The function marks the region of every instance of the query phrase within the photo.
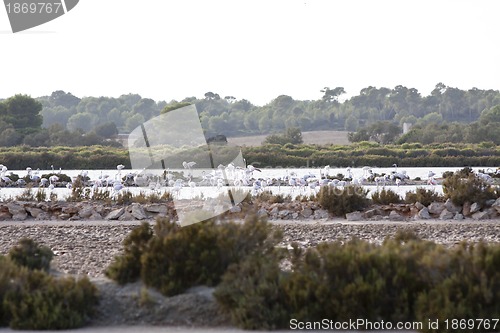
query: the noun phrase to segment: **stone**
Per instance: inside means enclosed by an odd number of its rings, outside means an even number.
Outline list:
[[[444,209],[441,213],[439,217],[439,219],[444,220],[448,220],[453,219],[456,213],[451,212],[446,209]]]
[[[430,219],[431,217],[430,215],[427,207],[422,208],[418,213],[417,216],[421,219]]]
[[[133,217],[138,220],[148,219],[146,218],[148,217],[146,214],[141,204],[137,203],[133,203],[131,206],[131,210],[130,212]]]
[[[317,209],[315,210],[314,211],[314,218],[317,219],[325,219],[329,217],[329,214],[327,210],[323,209]]]
[[[500,212],[500,198],[499,198],[492,204],[492,208],[494,208],[499,214]]]
[[[394,221],[403,221],[404,219],[405,218],[396,211],[391,211],[389,215],[389,220]]]
[[[474,220],[486,220],[490,218],[489,216],[489,212],[487,211],[479,211],[471,215]]]
[[[467,201],[466,201],[463,206],[462,210],[462,214],[467,217],[471,215],[471,203]]]
[[[126,211],[117,219],[120,221],[131,221],[135,220],[135,218],[130,211]]]
[[[464,216],[460,213],[456,213],[454,217],[452,218],[455,220],[463,220],[464,218]]]
[[[267,218],[268,214],[268,213],[266,209],[262,208],[258,210],[257,213],[258,216],[266,216]]]
[[[285,209],[286,210],[283,210],[279,211],[278,216],[279,214],[279,217],[283,219],[287,217],[288,217],[288,216],[290,213],[290,211]]]
[[[82,218],[88,218],[94,214],[95,213],[96,213],[93,207],[89,206],[85,207],[84,207],[78,212],[78,216],[80,216]]]
[[[423,209],[425,206],[421,203],[420,202],[416,202],[415,205],[415,206],[419,211]]]
[[[369,219],[377,215],[382,215],[380,210],[378,209],[370,209],[365,212],[364,213],[364,217]]]
[[[470,213],[472,214],[477,212],[481,210],[481,205],[478,203],[473,203],[471,206]]]
[[[490,199],[486,201],[485,204],[486,207],[490,207],[497,201],[494,199]]]
[[[428,212],[431,214],[440,215],[441,213],[445,208],[445,207],[444,203],[436,202],[432,202],[428,207]]]
[[[363,213],[359,211],[354,211],[356,212],[348,213],[347,212],[346,217],[347,221],[362,221],[364,218]]]
[[[33,217],[36,218],[45,211],[42,210],[42,209],[36,207],[26,206],[25,208],[28,213]]]
[[[495,208],[491,207],[487,210],[487,211],[489,215],[489,218],[493,219],[498,217],[500,215],[500,211],[499,213]]]
[[[229,211],[232,213],[240,213],[242,210],[240,206],[236,205],[234,206],[232,206]]]
[[[116,220],[125,213],[125,208],[121,207],[123,208],[116,209],[112,211],[106,216],[106,220]]]
[[[79,207],[71,205],[72,206],[66,206],[62,207],[61,212],[65,214],[73,215],[78,213],[79,211]]]
[[[462,207],[460,206],[455,205],[451,200],[452,199],[447,199],[445,203],[445,207],[448,212],[454,213],[458,213],[462,211]]]
[[[299,215],[297,212],[293,212],[291,216],[293,220],[294,219],[296,219],[300,216]]]
[[[304,208],[301,212],[301,214],[304,218],[308,218],[312,216],[313,212],[313,210],[312,209],[307,207],[308,208]]]
[[[150,204],[152,205],[147,205],[145,208],[146,211],[152,213],[159,213],[165,215],[166,215],[168,211],[168,207],[164,204]]]

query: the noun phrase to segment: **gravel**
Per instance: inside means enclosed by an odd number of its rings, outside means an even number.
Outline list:
[[[229,326],[229,318],[219,312],[212,295],[213,289],[202,287],[196,288],[184,294],[173,297],[164,297],[155,291],[147,288],[140,283],[119,286],[105,277],[103,273],[115,256],[121,253],[123,239],[141,222],[93,221],[78,222],[64,221],[48,221],[14,222],[2,221],[0,225],[0,253],[5,254],[23,237],[28,237],[51,248],[55,254],[51,267],[57,274],[86,275],[98,286],[102,298],[97,315],[90,324],[100,326],[115,325],[174,325],[202,327],[214,327]],[[378,243],[382,242],[386,237],[394,235],[398,230],[412,230],[422,238],[451,246],[465,240],[474,242],[483,241],[500,243],[500,220],[492,220],[485,222],[430,221],[402,222],[347,222],[343,220],[309,220],[292,222],[271,222],[277,227],[283,229],[284,234],[282,246],[286,246],[293,242],[299,242],[303,247],[314,246],[321,242],[350,239],[354,237]]]

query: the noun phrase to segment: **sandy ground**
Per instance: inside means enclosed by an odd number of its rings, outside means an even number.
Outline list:
[[[213,289],[201,286],[194,288],[183,294],[172,297],[164,297],[155,290],[147,288],[139,282],[121,286],[106,278],[103,273],[115,256],[121,253],[123,239],[133,228],[142,222],[136,221],[125,222],[119,221],[30,221],[26,222],[0,221],[0,253],[6,253],[22,237],[29,237],[50,247],[56,254],[52,266],[56,274],[87,275],[96,284],[102,297],[96,316],[87,328],[76,331],[89,332],[172,332],[187,333],[204,332],[243,332],[232,328],[228,317],[220,312],[212,295]],[[319,220],[269,221],[284,230],[283,246],[295,241],[305,247],[313,246],[321,242],[352,238],[353,236],[373,242],[380,242],[400,230],[412,230],[421,237],[451,246],[464,240],[471,241],[484,241],[500,243],[500,220],[476,221],[449,221],[433,220],[402,222],[369,221],[363,222],[348,222],[343,219],[327,219]],[[141,295],[146,291],[150,302],[146,304],[140,303]],[[11,332],[7,329],[0,329],[0,332]]]

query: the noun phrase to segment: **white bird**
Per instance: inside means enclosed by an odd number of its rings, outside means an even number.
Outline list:
[[[189,169],[193,168],[196,164],[197,163],[193,161],[189,162],[184,161],[182,164],[185,169]]]

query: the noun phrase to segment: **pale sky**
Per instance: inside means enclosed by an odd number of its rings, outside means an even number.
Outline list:
[[[49,95],[56,90],[70,92],[79,97],[90,96],[117,97],[122,94],[135,93],[157,100],[179,100],[189,96],[203,97],[205,92],[211,91],[223,97],[229,95],[248,100],[257,105],[264,105],[283,93],[299,100],[320,99],[322,87],[344,87],[348,96],[357,95],[361,89],[369,86],[394,88],[397,84],[415,88],[427,96],[438,82],[462,89],[478,88],[500,90],[500,27],[498,23],[500,0],[324,0],[255,0],[251,1],[169,0],[80,0],[79,4],[65,15],[43,25],[15,34],[11,31],[5,7],[0,7],[0,99],[20,93],[34,97]]]

